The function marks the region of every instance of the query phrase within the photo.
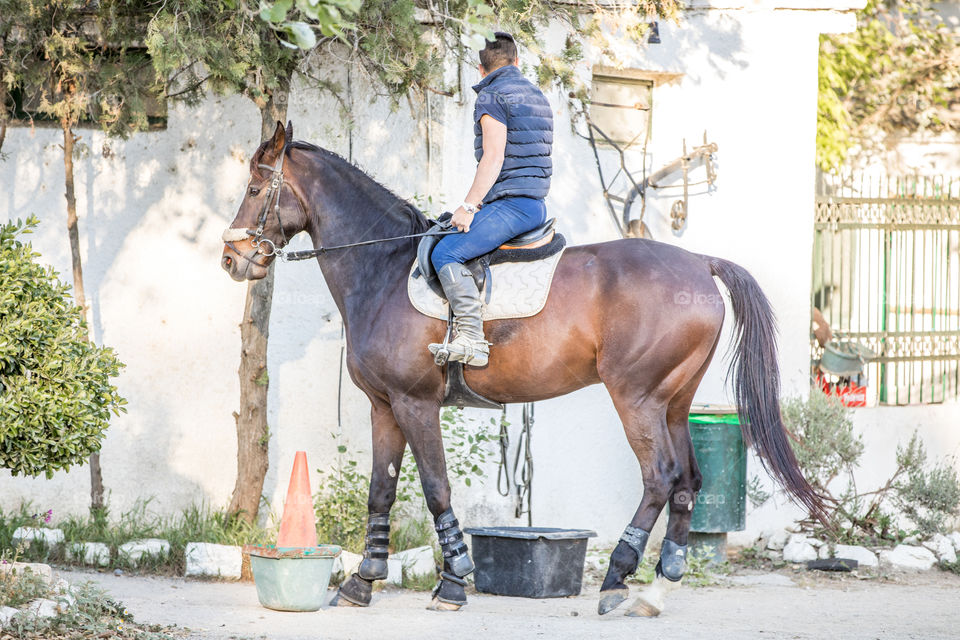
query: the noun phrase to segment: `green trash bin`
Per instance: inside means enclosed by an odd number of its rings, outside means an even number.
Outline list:
[[[692,515],[690,543],[692,550],[709,549],[715,561],[722,562],[726,559],[726,546],[727,532],[744,530],[746,521],[746,451],[735,407],[702,405],[693,407],[689,416],[689,425],[695,454],[702,477],[702,487],[698,494]]]

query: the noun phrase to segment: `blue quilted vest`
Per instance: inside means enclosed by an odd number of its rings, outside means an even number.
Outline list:
[[[507,137],[504,162],[496,182],[482,201],[488,203],[499,198],[511,196],[523,196],[541,199],[545,198],[549,190],[552,167],[551,153],[553,138],[553,125],[552,110],[544,94],[531,82],[524,77],[516,66],[508,65],[495,70],[472,87],[478,94],[474,117],[475,145],[475,156],[478,162],[482,156],[482,132],[477,113],[484,101],[497,101],[504,106],[507,114]]]

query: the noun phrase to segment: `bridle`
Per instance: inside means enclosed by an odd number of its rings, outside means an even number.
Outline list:
[[[252,245],[256,251],[266,257],[277,256],[283,258],[283,248],[288,243],[280,216],[280,198],[283,186],[285,186],[283,167],[286,154],[289,145],[285,144],[277,160],[273,166],[261,163],[256,167],[271,171],[270,181],[261,210],[258,216],[256,229],[230,228],[224,231],[222,237],[224,243],[238,254],[250,260],[250,258],[240,253],[232,243],[252,236]],[[274,213],[283,239],[279,248],[272,240],[263,236],[264,230],[272,208]],[[298,206],[302,209],[299,198],[294,191]],[[261,249],[266,244],[270,248],[266,250]]]
[[[258,266],[264,266],[239,251],[232,243],[252,237],[252,245],[257,252],[267,257],[277,256],[284,261],[298,261],[318,256],[328,251],[375,244],[391,241],[423,237],[429,235],[447,235],[461,232],[447,224],[436,223],[441,229],[433,229],[425,232],[357,242],[288,253],[283,250],[289,241],[285,234],[280,213],[280,197],[283,186],[287,185],[284,180],[283,169],[284,161],[289,144],[285,144],[274,166],[258,163],[257,168],[268,169],[271,173],[271,181],[267,191],[263,206],[258,216],[256,229],[244,228],[227,228],[222,235],[223,242],[238,255]],[[271,210],[274,212],[282,237],[282,243],[279,247],[271,240],[263,235]],[[297,200],[298,207],[304,212],[299,196],[290,188]],[[266,252],[260,248],[265,245],[270,246]]]

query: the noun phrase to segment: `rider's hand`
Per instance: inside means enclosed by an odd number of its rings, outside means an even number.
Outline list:
[[[474,214],[469,213],[461,206],[454,211],[451,221],[451,224],[463,232],[468,232],[474,218]]]

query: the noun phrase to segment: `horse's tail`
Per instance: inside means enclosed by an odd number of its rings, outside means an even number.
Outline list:
[[[826,517],[823,499],[802,475],[782,421],[779,404],[780,381],[776,340],[776,322],[770,303],[756,281],[743,267],[723,259],[704,256],[713,275],[718,277],[729,291],[734,315],[734,333],[735,349],[731,360],[728,375],[733,375],[733,386],[743,435],[748,444],[753,446],[766,470],[786,488],[796,501],[807,509],[811,515],[824,522]]]

